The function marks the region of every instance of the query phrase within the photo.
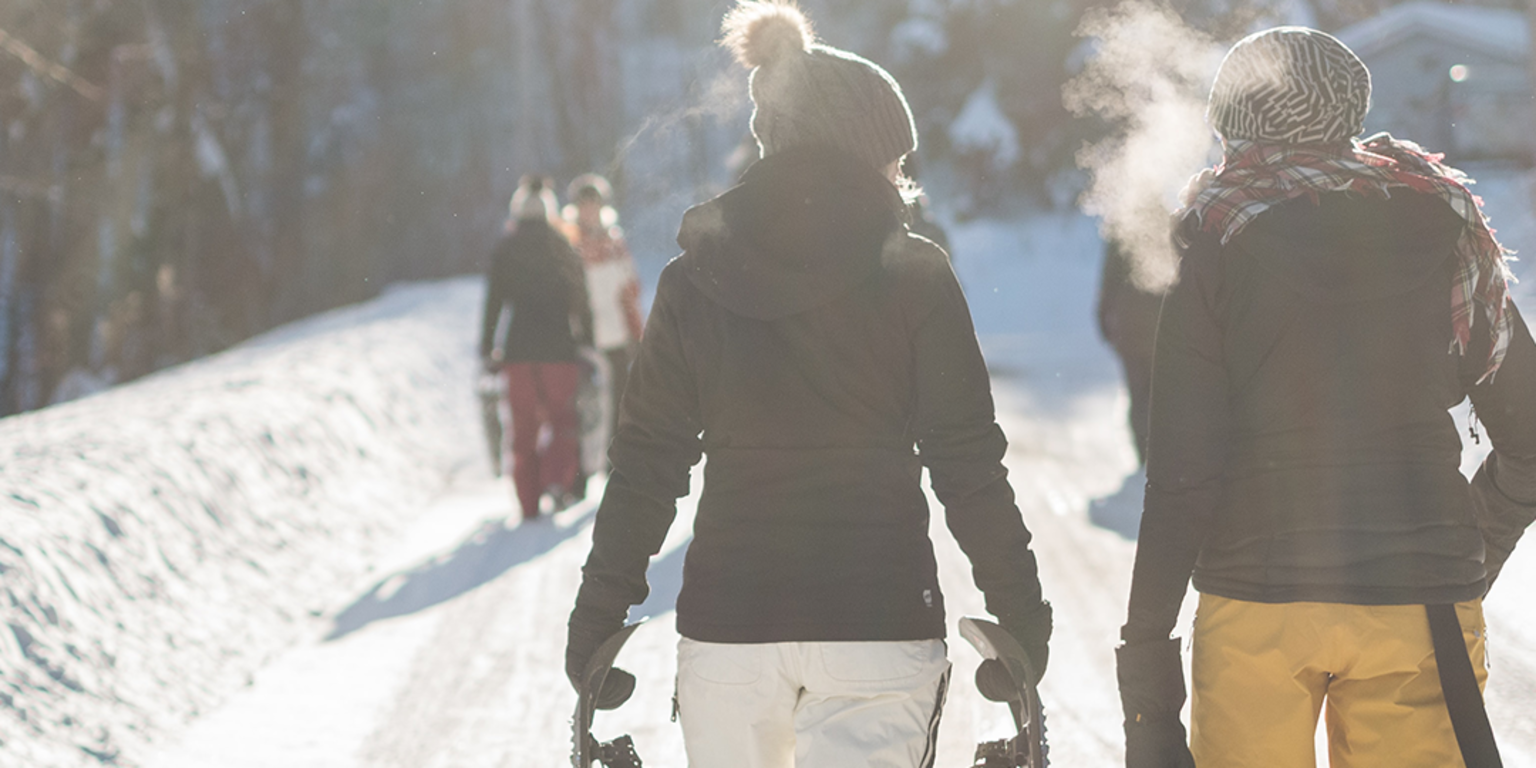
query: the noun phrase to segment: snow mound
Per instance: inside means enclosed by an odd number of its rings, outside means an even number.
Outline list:
[[[470,386],[476,371],[470,341],[482,290],[478,280],[458,280],[393,288],[379,299],[279,329],[229,351],[94,396],[0,421],[0,663],[0,764],[59,767],[138,764],[150,742],[225,698],[275,653],[318,629],[317,617],[356,593],[377,547],[440,489],[455,468],[484,455]]]

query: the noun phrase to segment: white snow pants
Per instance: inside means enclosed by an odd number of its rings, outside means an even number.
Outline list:
[[[948,683],[950,666],[942,640],[886,642],[804,642],[723,644],[681,639],[678,650],[677,706],[690,768],[932,768],[939,721]]]

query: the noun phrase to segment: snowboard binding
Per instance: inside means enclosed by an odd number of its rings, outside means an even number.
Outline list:
[[[624,735],[607,742],[600,742],[590,733],[597,706],[597,698],[622,646],[644,620],[625,626],[603,643],[588,663],[583,673],[575,714],[573,718],[572,761],[573,768],[590,768],[595,761],[605,768],[642,768],[642,762],[636,751],[631,736]]]
[[[632,738],[628,735],[624,735],[607,742],[599,742],[589,735],[589,754],[605,768],[642,768],[642,762],[635,749]]]
[[[996,662],[1007,676],[999,674],[987,685],[979,684],[987,698],[1008,702],[1017,732],[1014,737],[981,743],[976,750],[973,768],[1045,768],[1049,765],[1044,714],[1036,688],[1030,681],[1036,679],[1029,659],[1014,637],[996,623],[979,618],[965,617],[959,622],[960,634],[987,660]]]

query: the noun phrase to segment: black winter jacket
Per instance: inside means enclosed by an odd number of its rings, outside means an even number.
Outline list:
[[[1225,246],[1187,221],[1179,282],[1164,302],[1157,339],[1146,494],[1126,640],[1168,636],[1192,573],[1197,590],[1235,599],[1262,602],[1316,601],[1355,604],[1445,603],[1476,598],[1486,591],[1485,539],[1521,530],[1536,514],[1536,494],[1487,512],[1459,471],[1461,443],[1449,409],[1469,395],[1500,459],[1521,474],[1536,466],[1536,345],[1517,314],[1514,338],[1502,368],[1491,382],[1474,386],[1488,359],[1487,320],[1479,313],[1474,326],[1474,347],[1465,357],[1452,353],[1450,297],[1455,243],[1464,223],[1441,199],[1402,191],[1385,200],[1333,194],[1284,202],[1259,216]]]
[[[480,356],[488,358],[496,344],[495,334],[503,308],[511,305],[511,320],[500,344],[503,362],[567,362],[577,360],[577,346],[591,346],[592,319],[581,259],[564,236],[543,219],[520,219],[514,231],[502,238],[493,252],[489,266],[480,345]]]
[[[713,642],[900,640],[943,638],[946,625],[919,474],[924,466],[993,615],[1026,620],[1042,608],[1035,561],[1001,461],[1007,445],[994,417],[988,377],[961,289],[942,250],[910,234],[898,219],[901,203],[893,185],[856,160],[829,153],[787,151],[754,164],[737,188],[687,212],[678,241],[686,251],[662,272],[647,329],[627,388],[610,457],[614,468],[595,523],[592,550],[572,620],[617,626],[627,608],[647,597],[645,570],[675,516],[675,499],[688,493],[690,468],[705,454],[704,484],[677,604],[677,628],[684,637]]]

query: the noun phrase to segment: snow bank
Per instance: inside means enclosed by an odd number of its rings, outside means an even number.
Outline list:
[[[376,300],[280,329],[230,351],[101,394],[0,422],[0,705],[0,763],[9,766],[135,765],[158,736],[223,699],[275,653],[318,628],[316,617],[356,594],[376,547],[437,492],[454,469],[484,456],[470,385],[475,371],[471,344],[480,298],[479,280],[461,279],[392,289]]]

